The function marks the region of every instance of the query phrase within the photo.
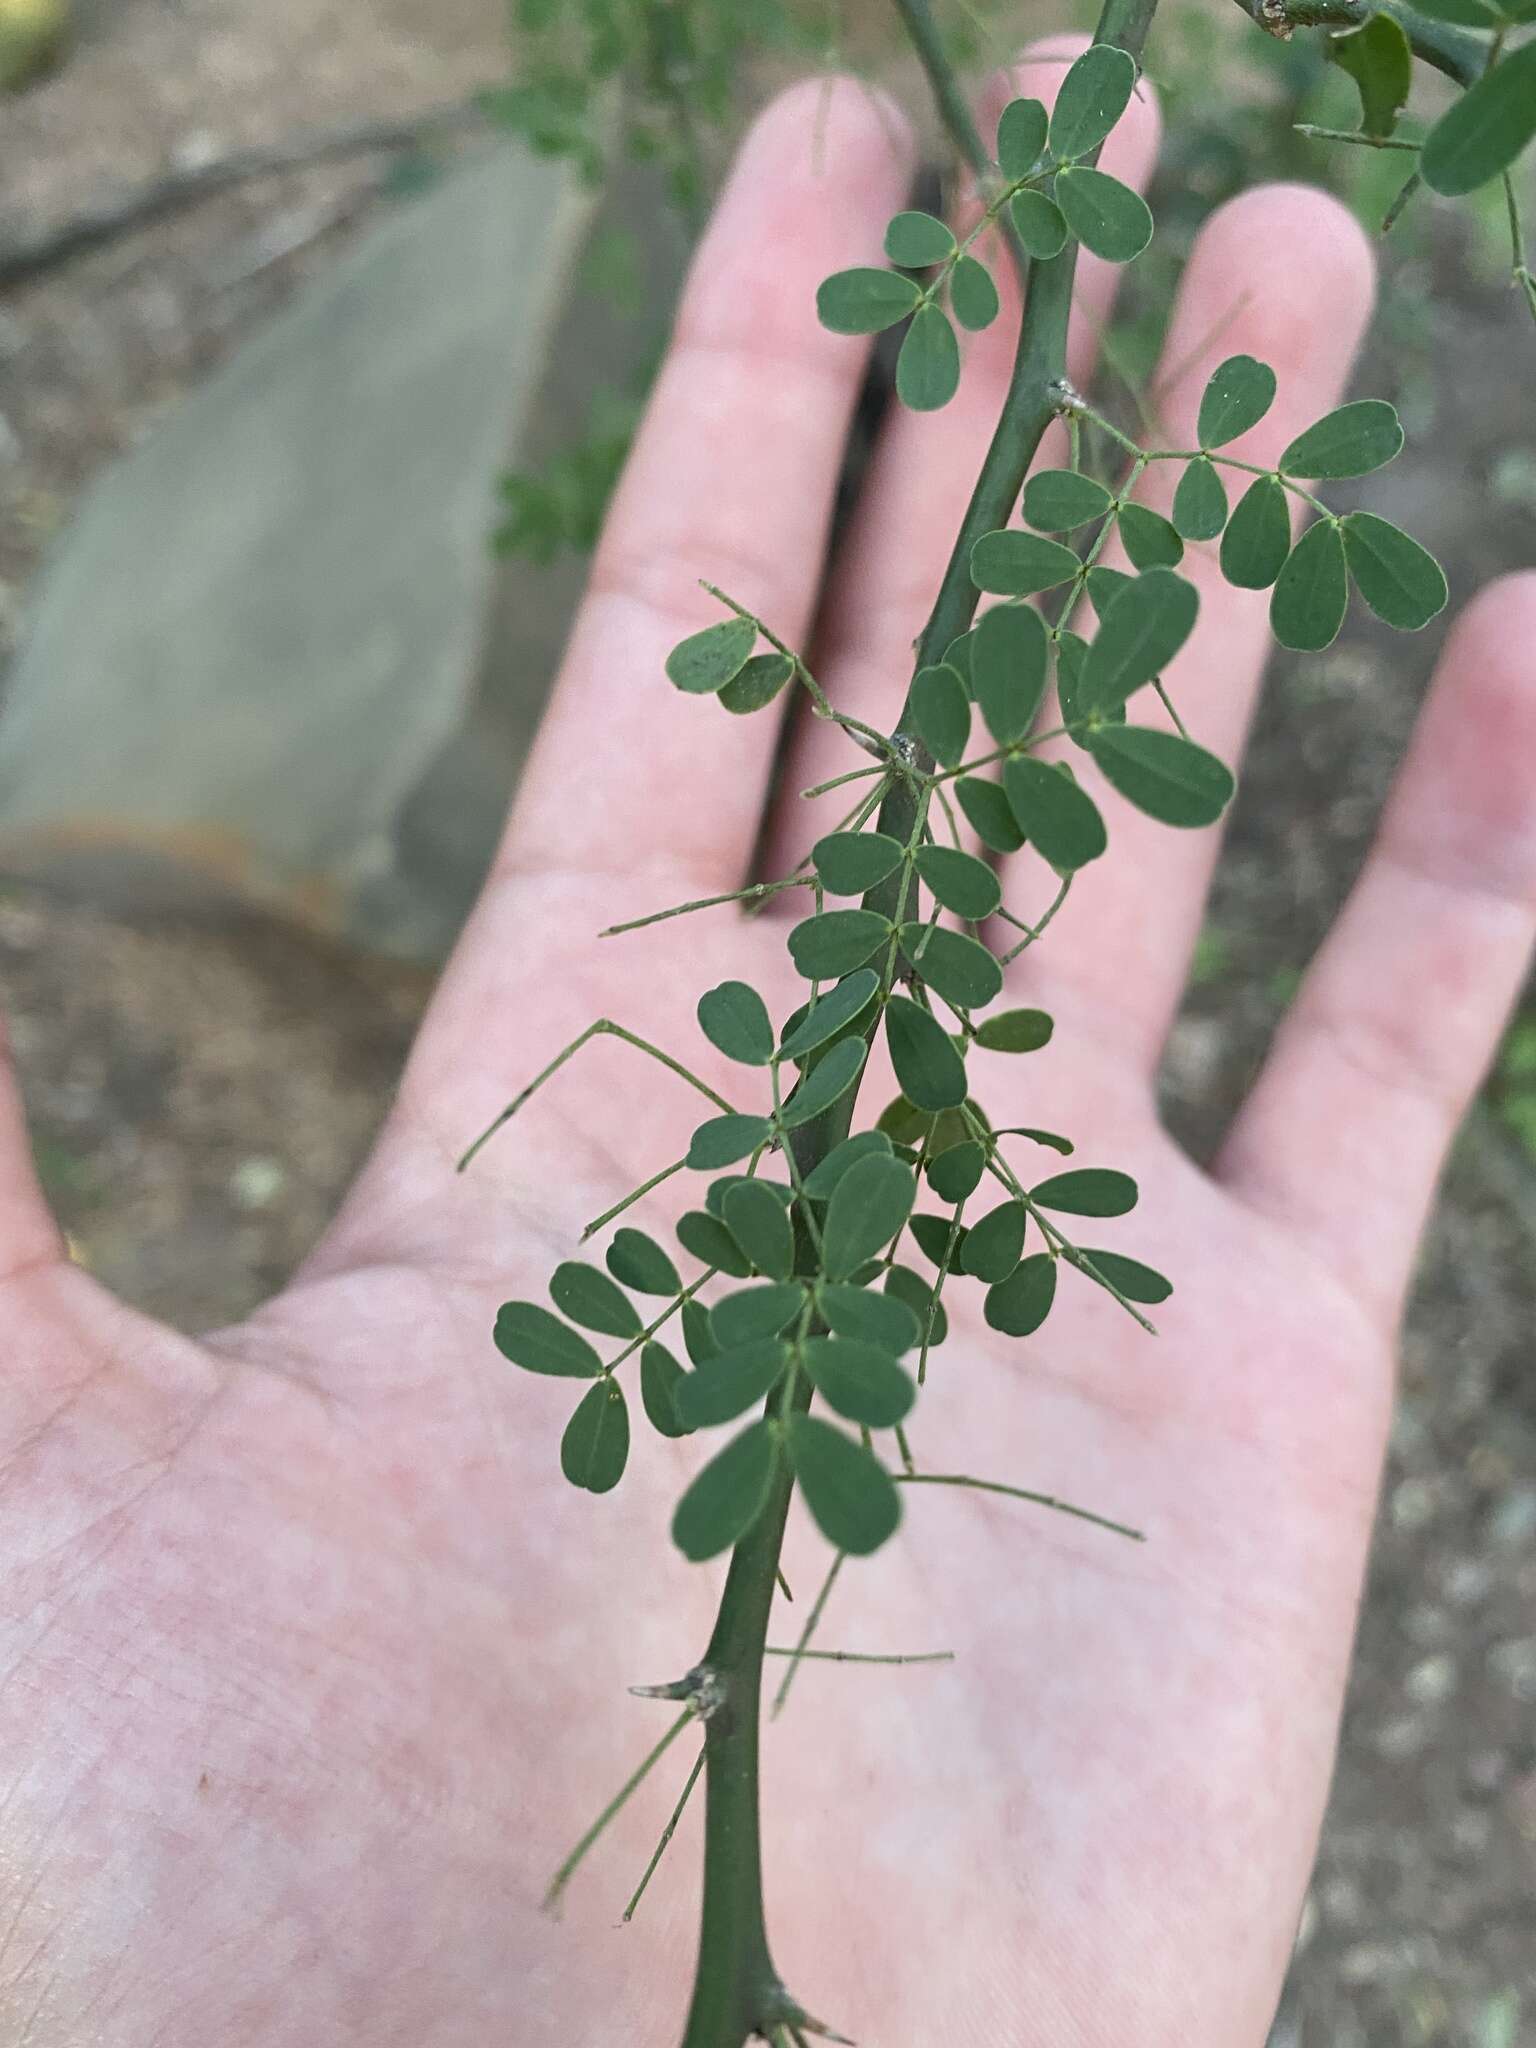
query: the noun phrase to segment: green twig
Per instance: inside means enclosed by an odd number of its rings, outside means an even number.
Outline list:
[[[544,1897],[545,1910],[553,1909],[582,1860],[683,1729],[695,1716],[695,1708],[689,1704],[580,1839],[555,1874]]]
[[[789,889],[811,885],[811,876],[795,875],[780,880],[749,885],[738,890],[691,901],[655,912],[603,929],[597,936],[604,937],[626,934],[674,918],[705,909],[731,903],[753,903]]]
[[[1048,1494],[964,1475],[923,1473],[895,1474],[895,1483],[941,1485],[981,1491],[1021,1500],[1081,1520],[1137,1542],[1146,1541],[1144,1532]]]
[[[1392,0],[1235,0],[1245,13],[1262,29],[1281,40],[1288,40],[1297,27],[1360,27],[1376,12],[1385,13],[1403,28],[1414,54],[1466,88],[1482,75],[1488,46],[1479,34],[1447,26]]]
[[[704,1766],[704,1751],[702,1746],[686,1781],[679,1799],[637,1886],[622,1914],[622,1920],[626,1925],[632,1920],[645,1891],[676,1831]]]
[[[817,1627],[845,1559],[846,1553],[838,1551],[813,1605],[791,1657],[791,1661],[777,1690],[771,1710],[772,1718],[777,1718],[785,1704],[800,1661],[809,1653],[808,1646]]]
[[[670,1055],[609,1019],[599,1019],[587,1028],[548,1063],[545,1067],[482,1132],[467,1149],[458,1162],[457,1170],[462,1173],[481,1150],[518,1112],[537,1091],[584,1046],[595,1037],[606,1035],[616,1038],[653,1058],[705,1096],[725,1113],[735,1114],[734,1106]]]
[[[766,1656],[788,1657],[803,1660],[876,1665],[914,1665],[955,1661],[954,1651],[919,1653],[868,1653],[806,1649],[799,1646],[770,1646],[765,1649]]]
[[[697,1971],[682,2048],[743,2048],[749,2037],[785,2025],[813,2031],[803,2014],[789,2006],[770,1959],[762,1892],[759,1801],[760,1686],[766,1633],[793,1479],[786,1459],[776,1464],[765,1508],[732,1556],[705,1662],[725,1702],[706,1722],[706,1804],[703,1907]],[[979,595],[970,576],[971,549],[980,535],[1006,525],[1044,431],[1066,406],[1066,344],[1076,267],[1076,242],[1069,242],[1057,257],[1031,266],[1030,288],[1005,404],[918,647],[915,669],[936,662],[973,618]],[[910,854],[921,839],[932,759],[910,732],[910,691],[888,746],[892,762],[878,824],[909,851],[895,876],[864,900],[900,925],[914,887]],[[950,73],[924,0],[896,0],[939,93],[941,109],[961,150],[973,164],[981,142]],[[1155,12],[1156,0],[1105,0],[1095,36],[1138,57]],[[851,1090],[825,1116],[796,1130],[789,1141],[805,1174],[847,1134],[857,1091]],[[811,1387],[806,1374],[793,1377],[796,1408],[810,1404]]]

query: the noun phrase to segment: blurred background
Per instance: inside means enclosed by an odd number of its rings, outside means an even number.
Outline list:
[[[0,0],[0,967],[43,1180],[82,1262],[131,1299],[190,1329],[232,1318],[275,1288],[313,1241],[381,1115],[434,974],[474,893],[555,662],[595,528],[656,359],[692,234],[742,121],[778,80],[829,60],[882,80],[928,118],[879,0],[518,0],[30,0]],[[1513,2048],[1536,2040],[1536,997],[1518,1015],[1455,1159],[1405,1335],[1403,1390],[1335,1796],[1273,2048]],[[1358,863],[1444,628],[1405,643],[1357,611],[1325,657],[1277,661],[1165,1084],[1168,1116],[1196,1153],[1211,1147]],[[1409,450],[1369,493],[1440,554],[1457,604],[1496,572],[1536,563],[1536,321],[1510,282],[1509,235],[1500,204],[1415,200],[1383,239],[1384,288],[1366,376],[1404,414]],[[1300,137],[1297,122],[1357,126],[1355,89],[1314,35],[1273,42],[1223,0],[1163,0],[1148,64],[1169,113],[1153,243],[1105,340],[1105,402],[1131,406],[1150,371],[1173,277],[1204,214],[1259,176],[1327,183],[1378,231],[1408,160]],[[940,19],[977,70],[1021,39],[1020,10],[988,0],[946,0]],[[850,458],[850,483],[882,400],[877,377]],[[1028,32],[1092,19],[1073,3]],[[1436,80],[1418,79],[1413,110],[1434,110]]]

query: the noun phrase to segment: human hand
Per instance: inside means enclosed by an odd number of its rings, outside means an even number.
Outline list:
[[[697,1101],[623,1046],[596,1041],[461,1179],[452,1166],[468,1135],[588,1022],[608,1014],[728,1085],[692,1022],[699,989],[737,976],[794,1005],[783,918],[718,911],[596,944],[600,926],[740,882],[770,784],[772,733],[665,687],[665,651],[715,614],[693,579],[710,575],[797,643],[809,629],[860,348],[818,330],[810,303],[822,275],[872,255],[909,172],[891,117],[845,86],[789,94],[751,137],[700,264],[497,866],[439,992],[375,1156],[332,1232],[286,1292],[241,1327],[195,1343],[122,1308],[70,1263],[33,1183],[14,1098],[0,1112],[4,1652],[0,1752],[5,1757],[0,2031],[20,2048],[466,2048],[676,2040],[694,1939],[697,1892],[684,1832],[632,1929],[615,1924],[686,1768],[651,1780],[575,1883],[558,1927],[538,1911],[551,1869],[661,1728],[622,1688],[685,1670],[706,1640],[720,1568],[685,1565],[664,1532],[701,1445],[647,1440],[599,1507],[559,1477],[562,1389],[513,1373],[489,1347],[497,1303],[537,1295],[587,1220],[685,1147]],[[1031,1345],[1002,1344],[957,1289],[914,1442],[920,1464],[1040,1488],[1142,1526],[1144,1547],[1012,1501],[913,1489],[899,1539],[843,1576],[821,1641],[958,1654],[935,1671],[804,1670],[767,1755],[768,1888],[777,1959],[796,1992],[873,2043],[1260,2047],[1276,2000],[1322,1812],[1391,1396],[1395,1323],[1434,1174],[1524,967],[1536,917],[1536,577],[1485,592],[1460,621],[1374,854],[1212,1173],[1197,1170],[1158,1130],[1152,1081],[1199,921],[1214,843],[1157,828],[1101,791],[1112,843],[1016,979],[1058,1022],[1048,1050],[976,1070],[994,1121],[1045,1121],[1139,1177],[1145,1203],[1117,1240],[1176,1279],[1154,1343],[1087,1285],[1071,1289]],[[1183,425],[1214,362],[1247,349],[1278,367],[1281,399],[1252,442],[1261,455],[1336,399],[1370,305],[1370,256],[1351,221],[1318,194],[1272,187],[1225,208],[1196,247],[1170,340],[1162,412]],[[843,709],[888,724],[1007,374],[1004,322],[974,342],[960,397],[938,418],[892,420],[822,609],[813,664]],[[1268,644],[1263,600],[1230,590],[1192,550],[1204,615],[1173,679],[1203,742],[1234,758]],[[849,764],[834,731],[796,734],[790,788]],[[788,800],[768,821],[775,873],[826,827]],[[1146,175],[1156,116],[1141,104],[1114,138],[1121,176]],[[821,1577],[826,1547],[796,1525],[786,1563],[797,1592]],[[1039,884],[1021,854],[1009,890]]]

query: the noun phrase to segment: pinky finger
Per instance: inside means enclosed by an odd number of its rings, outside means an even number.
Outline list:
[[[1484,1072],[1530,959],[1536,913],[1536,572],[1495,584],[1471,605],[1451,635],[1428,703],[1366,868],[1309,973],[1217,1166],[1232,1191],[1308,1238],[1374,1312],[1394,1318],[1410,1274],[1418,1237],[1449,1143]]]

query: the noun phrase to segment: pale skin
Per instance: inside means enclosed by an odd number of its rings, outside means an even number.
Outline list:
[[[720,912],[598,944],[600,926],[741,883],[769,789],[772,730],[666,688],[667,648],[718,613],[694,583],[708,575],[802,644],[840,705],[887,724],[1004,384],[1007,338],[981,338],[950,412],[892,423],[817,620],[827,514],[863,350],[817,330],[810,301],[821,275],[876,254],[911,167],[899,120],[847,85],[789,94],[749,139],[696,275],[495,871],[438,994],[374,1157],[334,1227],[287,1291],[241,1327],[195,1342],[122,1307],[70,1260],[34,1183],[15,1093],[0,1104],[3,1649],[0,1732],[0,2035],[20,2048],[471,2048],[676,2042],[693,1954],[698,1839],[690,1816],[633,1927],[617,1918],[692,1760],[680,1742],[548,1920],[537,1902],[555,1864],[666,1723],[623,1687],[677,1677],[702,1651],[722,1573],[682,1562],[665,1528],[702,1447],[642,1435],[621,1488],[597,1503],[561,1480],[556,1445],[574,1389],[518,1374],[489,1345],[498,1302],[536,1298],[587,1220],[682,1149],[703,1105],[684,1086],[608,1040],[582,1054],[461,1179],[461,1147],[566,1040],[603,1013],[671,1048],[744,1107],[755,1079],[709,1058],[692,1007],[711,981],[748,978],[782,1017],[799,999],[779,918]],[[1028,1345],[994,1339],[964,1293],[915,1422],[918,1461],[1062,1494],[1145,1529],[1142,1546],[1022,1504],[914,1489],[896,1542],[843,1575],[820,1640],[829,1648],[956,1651],[952,1666],[806,1669],[767,1746],[768,1891],[777,1963],[800,1999],[868,2044],[1262,2048],[1317,1842],[1393,1390],[1395,1330],[1438,1166],[1525,969],[1536,915],[1536,575],[1466,602],[1372,856],[1211,1172],[1196,1169],[1158,1129],[1152,1078],[1184,977],[1217,843],[1145,823],[1106,796],[1112,845],[1013,984],[1058,1018],[1054,1045],[1027,1060],[976,1057],[975,1083],[996,1122],[1045,1122],[1142,1182],[1138,1215],[1095,1232],[1175,1276],[1155,1341],[1082,1283]],[[1238,200],[1206,228],[1185,280],[1158,409],[1182,435],[1213,363],[1247,349],[1280,371],[1278,408],[1239,452],[1260,460],[1338,398],[1372,301],[1371,257],[1355,225],[1317,193],[1273,187]],[[1171,681],[1193,732],[1235,758],[1266,650],[1265,602],[1228,591],[1194,550],[1203,621]],[[827,1551],[797,1518],[776,1640],[792,1640]],[[787,787],[859,762],[825,726],[801,733]],[[1113,144],[1122,175],[1146,177],[1157,120],[1142,102]],[[770,820],[775,857],[798,857],[816,829],[783,794]],[[1022,855],[1009,893],[1026,913],[1049,894]],[[1020,82],[1048,96],[1060,63]]]

